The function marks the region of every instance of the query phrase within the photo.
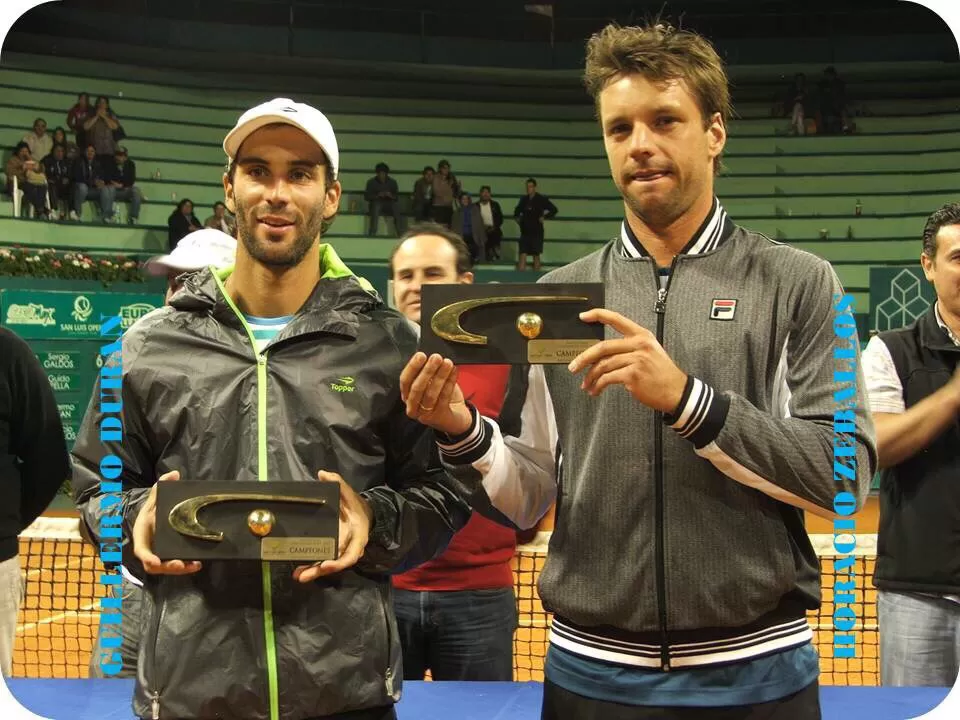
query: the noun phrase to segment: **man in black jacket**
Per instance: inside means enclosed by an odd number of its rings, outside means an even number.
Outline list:
[[[70,474],[69,456],[56,401],[45,372],[29,346],[10,330],[0,327],[0,674],[10,677],[14,639],[22,587],[18,550],[18,534],[44,511]]]
[[[64,218],[64,212],[61,208],[61,203],[70,206],[71,196],[70,192],[73,181],[73,169],[66,157],[66,149],[64,145],[59,143],[53,146],[52,152],[43,159],[43,170],[47,180],[47,186],[50,197],[51,211],[58,215],[60,219]]]
[[[115,160],[106,170],[106,187],[111,196],[110,202],[111,208],[115,201],[129,202],[128,224],[136,224],[138,220],[142,198],[141,190],[136,186],[136,166],[133,160],[129,159],[126,147],[118,146],[115,152]]]
[[[82,215],[83,203],[88,200],[95,200],[100,202],[101,218],[102,222],[107,223],[113,214],[113,199],[112,194],[107,186],[105,172],[96,154],[96,148],[92,145],[88,145],[85,149],[84,155],[75,161],[73,172],[74,189],[73,196],[73,207],[70,214],[70,219],[79,221]]]
[[[872,337],[863,355],[864,373],[876,430],[881,475],[880,518],[875,583],[877,587],[880,636],[881,683],[886,686],[952,686],[960,672],[960,466],[960,370],[960,203],[949,203],[932,214],[924,227],[921,263],[926,277],[936,289],[937,302],[911,325]]]
[[[137,717],[315,720],[391,720],[401,691],[400,642],[393,613],[390,576],[437,556],[470,517],[464,491],[441,468],[431,432],[407,418],[399,393],[399,373],[418,341],[407,319],[386,306],[369,284],[354,275],[319,236],[337,213],[341,195],[338,146],[330,122],[314,108],[282,97],[247,111],[223,142],[230,164],[224,177],[225,203],[237,219],[238,241],[235,267],[191,274],[168,305],[139,320],[122,336],[122,352],[112,353],[103,367],[122,367],[123,442],[104,441],[99,430],[104,413],[99,382],[75,444],[74,492],[86,527],[94,538],[113,512],[101,489],[100,460],[108,451],[123,460],[122,522],[128,539],[122,564],[144,580],[141,642],[133,706]],[[154,554],[158,481],[336,482],[341,493],[338,559],[314,564],[162,560]],[[108,406],[116,391],[104,388]]]
[[[540,256],[543,250],[544,238],[544,221],[555,217],[558,211],[555,205],[545,196],[537,193],[537,181],[533,178],[528,178],[526,182],[526,193],[518,202],[514,212],[515,219],[520,226],[520,238],[517,270],[526,271],[526,258],[528,254],[533,256],[533,270],[540,271]]]

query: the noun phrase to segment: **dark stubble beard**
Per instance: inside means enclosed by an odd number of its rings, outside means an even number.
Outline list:
[[[681,193],[677,191],[668,195],[662,203],[647,202],[645,207],[634,197],[627,193],[624,187],[620,192],[631,213],[639,219],[648,227],[654,230],[660,230],[671,226],[687,209],[684,205],[684,199]]]
[[[256,220],[251,220],[247,206],[234,197],[236,212],[238,238],[243,244],[248,254],[261,264],[278,269],[295,267],[301,262],[319,236],[323,222],[326,205],[325,200],[311,210],[303,226],[298,222],[295,226],[296,235],[293,245],[283,254],[272,253],[265,244],[258,240],[255,234]]]

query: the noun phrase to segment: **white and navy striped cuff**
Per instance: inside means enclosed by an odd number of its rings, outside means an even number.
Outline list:
[[[491,447],[493,432],[490,426],[482,417],[476,408],[471,405],[470,409],[473,420],[471,427],[461,435],[453,436],[440,432],[436,432],[437,444],[440,451],[442,460],[452,465],[464,465],[471,464],[482,457]]]
[[[715,392],[713,388],[692,376],[688,376],[687,383],[680,403],[674,413],[664,416],[664,421],[682,437],[693,442],[696,448],[701,448],[714,441],[722,429],[728,413],[730,401],[725,395]]]

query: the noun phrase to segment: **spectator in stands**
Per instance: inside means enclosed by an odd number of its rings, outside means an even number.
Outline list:
[[[44,173],[47,179],[47,184],[52,214],[59,219],[64,219],[71,206],[72,197],[71,193],[73,181],[73,170],[72,163],[66,158],[66,147],[62,144],[55,144],[51,153],[43,161]]]
[[[370,220],[369,235],[374,237],[377,233],[379,220],[381,214],[393,215],[396,236],[402,234],[402,224],[398,202],[399,194],[398,186],[395,180],[389,176],[389,168],[386,163],[380,162],[375,169],[375,176],[369,179],[366,185],[364,196],[369,204],[369,214]]]
[[[65,149],[65,157],[68,162],[72,163],[76,158],[78,154],[78,149],[77,145],[70,141],[67,137],[64,128],[58,126],[53,133],[53,138],[54,146],[58,145],[63,145]]]
[[[116,201],[130,203],[128,218],[128,224],[137,224],[142,200],[142,193],[136,185],[136,166],[134,161],[128,157],[126,148],[118,145],[113,161],[106,170],[106,184],[107,190],[110,194],[110,205],[112,210]]]
[[[24,136],[23,141],[27,144],[30,149],[31,157],[40,162],[51,152],[54,144],[54,140],[53,136],[47,133],[47,122],[42,118],[37,118],[33,125],[33,131]]]
[[[0,327],[0,481],[0,619],[0,676],[9,677],[12,673],[12,656],[23,583],[18,552],[18,535],[46,509],[71,472],[70,460],[56,399],[46,373],[29,345],[10,330]]]
[[[452,226],[462,237],[470,252],[471,264],[476,264],[485,257],[486,239],[486,233],[481,212],[479,206],[473,203],[470,194],[466,192],[462,192],[452,219]]]
[[[91,142],[85,149],[84,157],[78,158],[73,167],[73,208],[70,214],[70,220],[81,220],[83,203],[88,200],[95,200],[100,202],[101,221],[107,223],[113,216],[112,195],[106,187],[106,178],[105,169],[97,156],[95,147]]]
[[[790,131],[795,135],[802,136],[806,134],[805,117],[805,103],[807,98],[806,77],[804,73],[796,73],[792,86],[788,89],[784,104],[784,115],[790,118]]]
[[[12,156],[8,159],[5,169],[7,180],[7,192],[13,195],[13,178],[17,179],[18,187],[27,201],[34,209],[37,217],[48,217],[49,213],[46,207],[46,199],[47,185],[46,178],[42,171],[42,164],[32,159],[28,143],[20,142],[16,147]]]
[[[936,302],[911,325],[872,336],[861,359],[875,426],[881,471],[878,551],[874,579],[878,592],[881,685],[888,686],[953,686],[960,672],[960,539],[960,423],[960,203],[948,203],[932,214],[925,223],[920,261],[926,277],[936,291]]]
[[[204,223],[204,228],[209,228],[216,229],[232,237],[236,236],[236,223],[235,219],[231,214],[227,212],[226,206],[223,202],[217,201],[213,207],[213,215],[207,218]]]
[[[193,204],[190,199],[184,198],[178,204],[176,208],[171,214],[168,219],[168,235],[169,251],[172,253],[181,239],[192,232],[202,229],[202,225],[193,212]]]
[[[499,202],[491,200],[491,186],[485,185],[480,188],[479,206],[486,236],[485,254],[487,262],[500,259],[501,249],[503,215]]]
[[[67,125],[75,134],[75,140],[77,148],[86,148],[86,132],[83,126],[92,110],[89,104],[89,96],[85,91],[78,94],[77,102],[69,111],[66,119]]]
[[[512,681],[513,637],[518,621],[510,562],[516,551],[517,533],[474,512],[465,526],[454,537],[443,554],[413,570],[394,577],[394,607],[400,633],[404,680],[422,680],[428,669],[434,680],[469,681]],[[463,240],[455,233],[433,222],[411,227],[391,255],[389,266],[396,308],[415,325],[421,323],[420,288],[427,283],[473,283],[470,254]],[[464,365],[459,368],[458,382],[465,396],[487,417],[498,418],[505,394],[510,367],[503,365]]]
[[[116,135],[120,128],[119,121],[109,106],[109,100],[103,96],[99,96],[92,112],[88,114],[83,124],[86,142],[88,145],[92,144],[96,149],[96,153],[103,167],[107,167],[113,161],[117,144]]]
[[[526,270],[526,258],[528,254],[533,256],[533,269],[538,272],[541,266],[540,257],[543,249],[544,239],[544,221],[555,217],[558,211],[555,205],[545,196],[537,193],[537,181],[533,178],[527,178],[526,183],[526,194],[519,200],[515,209],[514,216],[520,227],[521,236],[519,241],[518,270],[522,271]]]
[[[831,66],[825,69],[818,88],[819,92],[818,132],[825,134],[837,134],[849,132],[847,112],[847,100],[845,83],[838,75],[835,67]]]
[[[450,228],[452,219],[454,200],[460,196],[460,185],[455,175],[452,174],[450,164],[447,160],[441,160],[436,168],[438,172],[434,175],[433,184],[432,219],[436,222]]]
[[[431,212],[433,197],[433,181],[435,173],[434,168],[427,166],[423,170],[422,177],[415,182],[413,193],[413,213],[416,222],[422,222],[428,220],[431,216]]]

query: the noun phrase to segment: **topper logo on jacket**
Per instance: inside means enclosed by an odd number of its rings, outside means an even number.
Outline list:
[[[713,299],[712,306],[710,314],[710,318],[714,320],[722,320],[726,321],[733,320],[735,315],[737,300],[733,299]]]
[[[330,383],[330,388],[336,392],[345,393],[350,393],[355,391],[354,378],[348,376],[338,377],[336,382]]]

